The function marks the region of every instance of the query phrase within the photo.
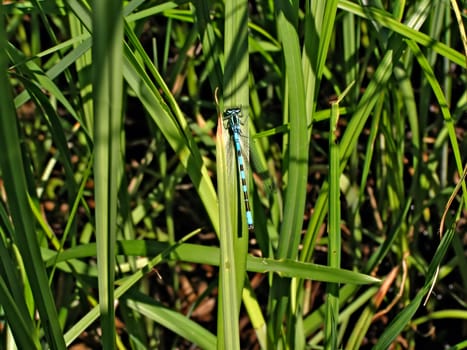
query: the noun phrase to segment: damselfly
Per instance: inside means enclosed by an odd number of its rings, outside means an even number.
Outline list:
[[[242,109],[241,107],[231,107],[233,108],[228,108],[224,111],[223,116],[224,128],[228,129],[230,135],[234,142],[237,161],[238,170],[240,177],[245,206],[246,216],[246,220],[249,232],[254,230],[253,220],[249,202],[247,179],[247,171],[248,165],[246,164],[245,157],[248,162],[248,128],[244,125]]]

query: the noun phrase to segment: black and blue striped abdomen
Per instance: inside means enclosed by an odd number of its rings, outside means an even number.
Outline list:
[[[252,231],[254,228],[252,214],[249,203],[248,187],[247,182],[247,174],[246,169],[248,165],[245,162],[242,150],[242,143],[241,138],[245,137],[242,133],[242,124],[241,120],[242,116],[242,111],[240,107],[236,107],[232,108],[229,108],[225,110],[223,115],[224,127],[228,129],[231,136],[234,142],[236,156],[237,160],[238,170],[240,177],[245,206],[246,215],[246,219],[249,231]],[[244,142],[248,142],[248,138],[247,136]]]

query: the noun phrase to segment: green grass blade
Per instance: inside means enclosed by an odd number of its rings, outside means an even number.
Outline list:
[[[282,277],[309,279],[326,282],[336,283],[363,284],[377,283],[379,280],[371,276],[347,270],[332,268],[327,266],[288,260],[283,260],[259,258],[252,257],[248,259],[248,271],[264,272],[273,272]]]
[[[300,239],[303,222],[303,213],[305,201],[307,177],[308,147],[307,119],[305,83],[302,68],[301,49],[297,30],[298,14],[298,2],[276,2],[276,23],[279,37],[282,47],[285,66],[284,70],[285,88],[283,113],[288,116],[290,129],[286,142],[288,146],[285,152],[287,156],[287,172],[285,180],[287,189],[284,202],[284,215],[280,230],[278,248],[276,254],[278,258],[290,258],[294,259],[297,255],[297,250]],[[278,278],[274,275],[271,297],[272,314],[268,325],[269,345],[274,346],[285,339],[279,340],[283,332],[281,331],[284,316],[288,307],[297,305],[289,303],[290,294],[289,281]],[[289,336],[287,341],[294,343],[293,336]],[[290,328],[288,330],[292,335],[295,330]],[[292,316],[295,310],[288,314]],[[298,344],[289,344],[293,347]]]
[[[329,150],[330,154],[329,165],[329,205],[328,228],[329,243],[328,244],[328,266],[335,268],[339,268],[341,259],[341,234],[340,225],[341,217],[340,213],[341,209],[340,194],[340,179],[341,173],[340,166],[339,147],[337,141],[338,105],[339,101],[332,104],[331,110],[329,143]],[[328,284],[326,288],[327,295],[326,300],[325,327],[325,348],[330,349],[334,349],[338,348],[337,340],[339,311],[339,284]]]
[[[140,240],[132,241],[119,241],[119,250],[115,253],[133,256],[145,256],[156,255],[151,260],[147,260],[141,268],[120,282],[118,287],[115,291],[114,297],[117,299],[122,297],[155,266],[161,263],[172,251],[174,255],[178,255],[177,250],[184,245],[182,243],[200,232],[194,231],[186,236],[175,245],[153,241],[150,243]],[[58,257],[51,255],[47,261],[57,263],[57,267],[61,269],[67,269],[68,265],[72,265],[74,270],[78,273],[86,273],[90,276],[97,277],[98,271],[90,271],[89,267],[85,264],[78,264],[77,258],[86,256],[90,257],[96,255],[96,244],[90,244],[86,246],[82,245],[76,248],[74,253],[72,249],[60,254]],[[68,346],[90,325],[100,316],[100,308],[98,304],[92,309],[66,332],[65,337]],[[199,256],[192,245],[185,253],[191,256]],[[215,258],[217,265],[219,264],[219,253]],[[155,245],[158,249],[153,249],[147,245]],[[67,260],[67,264],[60,263]],[[213,256],[212,253],[207,256]]]
[[[2,203],[0,206],[0,232],[2,239],[0,243],[0,303],[4,309],[6,319],[8,326],[12,333],[17,344],[24,348],[41,349],[39,334],[33,320],[34,312],[33,307],[29,307],[28,299],[31,292],[29,285],[25,286],[25,282],[20,274],[18,274],[18,269],[23,276],[24,266],[20,261],[15,261],[10,255],[9,249],[16,251],[13,246],[4,245],[9,236],[13,235],[13,229],[8,215]]]
[[[201,77],[203,81],[208,75],[211,85],[211,91],[223,85],[223,79],[224,57],[222,47],[216,36],[216,32],[218,29],[216,25],[211,19],[212,4],[203,0],[194,0],[198,30],[202,39],[203,47],[203,51],[206,61],[206,67]]]
[[[455,233],[455,229],[452,227],[447,231],[440,244],[430,265],[426,274],[425,284],[411,301],[396,317],[386,328],[382,335],[379,338],[378,342],[373,349],[376,350],[380,350],[387,349],[395,338],[399,335],[402,330],[410,321],[422,303],[424,298],[429,291],[437,273],[437,269],[446,253],[447,250],[451,244],[452,238]]]
[[[248,245],[248,233],[245,216],[245,204],[240,198],[241,185],[237,179],[239,178],[236,159],[231,157],[230,162],[225,153],[225,146],[231,142],[229,133],[225,130],[221,119],[219,119],[216,146],[217,157],[221,157],[217,162],[217,171],[219,182],[218,191],[221,215],[230,215],[224,220],[220,220],[231,227],[221,227],[220,242],[221,248],[220,285],[218,319],[218,349],[240,349],[239,318],[241,296],[246,268],[246,260]],[[226,107],[248,106],[248,41],[247,37],[248,21],[248,2],[244,0],[233,0],[225,3],[224,52],[225,62],[224,60],[223,102]],[[243,137],[248,138],[248,120],[245,119],[246,128]],[[244,115],[248,115],[248,107],[243,107]],[[233,152],[233,144],[230,148]]]
[[[453,318],[461,320],[467,320],[467,311],[465,310],[451,309],[444,309],[446,310],[432,312],[428,315],[420,317],[416,319],[412,320],[411,324],[415,325],[416,326],[429,322],[432,320],[441,319],[453,319]]]
[[[100,1],[94,3],[93,16],[93,71],[94,133],[95,159],[94,164],[96,233],[97,251],[99,299],[102,330],[102,343],[104,348],[112,350],[115,346],[115,315],[114,304],[115,244],[117,225],[117,195],[122,173],[120,139],[121,135],[122,109],[122,47],[123,31],[122,4],[111,1]]]
[[[414,53],[429,83],[432,88],[433,92],[436,97],[445,121],[451,143],[451,145],[459,174],[463,174],[463,168],[462,159],[460,154],[460,150],[454,125],[454,121],[449,110],[449,106],[443,91],[428,61],[414,41],[407,40],[406,42],[408,46]],[[462,185],[464,196],[464,202],[467,206],[467,189],[464,182]]]
[[[79,119],[76,111],[60,89],[52,80],[53,78],[57,76],[57,69],[61,69],[60,72],[66,69],[67,64],[71,63],[68,61],[55,65],[54,68],[44,73],[41,67],[38,66],[35,62],[28,60],[26,56],[12,45],[8,45],[7,51],[12,61],[16,62],[15,67],[16,65],[17,72],[21,74],[26,78],[38,83],[43,89],[45,89],[60,102],[75,119]],[[29,99],[29,91],[25,89],[22,93],[15,97],[15,104],[17,109]]]
[[[316,100],[329,49],[331,38],[334,32],[337,6],[338,0],[324,1],[317,1],[307,5],[307,13],[305,19],[305,27],[304,50],[302,58],[303,73],[305,82],[307,121],[308,124],[316,120]],[[308,133],[311,134],[311,127]]]
[[[171,251],[174,251],[181,243],[192,238],[199,233],[199,229],[186,236],[176,244],[172,245],[151,240],[150,244],[158,247],[161,249],[154,249],[146,246],[148,242],[138,240],[131,243],[128,241],[121,241],[119,245],[120,248],[117,254],[123,254],[131,256],[156,256],[150,260],[146,260],[144,264],[137,271],[130,275],[119,281],[119,286],[115,291],[115,299],[124,298],[129,290],[150,272],[153,267],[163,262],[165,257],[169,256]],[[66,332],[65,337],[67,345],[71,343],[88,327],[98,318],[100,313],[98,304],[92,309]],[[97,271],[89,271],[89,267],[85,266],[80,267],[72,259],[73,254],[65,258],[68,262],[75,269],[77,273],[89,273],[90,276],[97,276]],[[86,256],[95,256],[96,244],[90,244],[86,250],[83,245],[76,249]],[[165,324],[173,321],[169,320],[160,320],[162,324],[172,329],[172,325]],[[56,259],[52,256],[48,259],[59,261],[61,258],[66,256],[68,252],[63,253],[65,254],[60,254],[60,258]],[[196,249],[188,251],[189,255],[196,255]],[[198,340],[196,341],[190,338],[190,333],[187,337],[199,344],[203,344],[203,342]],[[177,316],[184,319],[184,322],[190,322],[184,316]],[[58,264],[59,269],[67,266]],[[124,272],[126,270],[119,266],[120,271]],[[188,324],[188,328],[192,328],[192,324]],[[153,317],[150,312],[147,317]],[[174,312],[165,310],[173,315]],[[180,334],[185,336],[183,330]],[[217,263],[219,263],[218,254],[217,256]],[[203,330],[199,334],[204,335]],[[204,340],[209,342],[209,339]]]
[[[365,274],[343,269],[331,268],[329,266],[284,259],[280,260],[271,258],[260,258],[247,255],[247,271],[261,273],[275,273],[282,277],[308,279],[312,279],[317,281],[357,285],[379,283],[379,279]],[[219,248],[184,243],[176,246],[172,246],[167,243],[138,241],[138,240],[118,241],[119,248],[116,254],[125,254],[131,256],[147,256],[158,255],[164,252],[163,257],[151,262],[151,264],[156,264],[162,261],[180,261],[219,266],[220,262],[220,252]],[[71,264],[85,257],[91,257],[95,255],[96,249],[95,244],[87,244],[61,252],[57,257],[55,252],[50,252],[47,257],[47,266],[51,266],[54,262],[62,269],[66,269],[65,261]],[[97,271],[90,273],[90,275],[96,276]],[[171,250],[171,254],[169,258],[167,250]],[[83,268],[89,268],[84,263]],[[77,272],[83,272],[80,268]]]
[[[261,307],[255,294],[250,284],[246,282],[243,290],[242,297],[244,305],[257,336],[259,344],[263,348],[267,348],[267,333],[266,322],[262,313]]]
[[[129,46],[125,46],[125,54],[126,58],[123,70],[125,79],[145,108],[147,112],[160,130],[169,144],[179,156],[181,162],[186,169],[204,205],[215,232],[219,232],[219,226],[217,196],[206,166],[203,162],[200,151],[189,131],[186,120],[174,101],[172,94],[155,68],[135,34],[127,26],[126,33],[131,44],[135,45],[135,54],[131,51]],[[160,87],[171,102],[173,109],[168,108],[159,91],[159,87],[154,84],[146,69],[150,71],[156,80],[162,83]],[[142,66],[138,57],[142,58],[145,66]],[[177,112],[177,118],[173,114]]]
[[[277,6],[277,25],[283,48],[285,63],[285,78],[289,89],[287,97],[290,110],[284,112],[290,115],[290,127],[289,136],[290,140],[288,152],[289,165],[288,169],[287,190],[285,198],[285,205],[284,220],[282,224],[279,245],[277,254],[278,258],[295,258],[303,222],[303,213],[305,201],[307,175],[308,149],[308,143],[304,79],[301,67],[301,51],[296,27],[297,12],[291,5],[281,1]]]
[[[22,312],[18,307],[18,295],[11,295],[10,289],[2,278],[0,278],[0,302],[5,313],[8,322],[7,324],[13,334],[16,344],[19,348],[26,349],[42,349],[39,340],[39,335],[32,320],[27,313]]]
[[[163,306],[147,296],[141,294],[131,293],[128,299],[126,297],[125,301],[129,307],[152,320],[171,330],[176,334],[193,343],[202,349],[216,349],[216,337],[211,333],[183,315]]]
[[[77,73],[77,77],[80,85],[79,96],[82,103],[82,123],[81,123],[86,130],[92,132],[93,130],[92,126],[94,118],[93,119],[92,92],[92,86],[88,75],[86,72],[86,68],[91,66],[92,60],[92,55],[91,50],[87,50],[82,55],[76,58],[75,65]],[[73,45],[74,49],[78,49],[85,39],[89,40],[89,33],[86,28],[77,17],[71,13],[69,14],[70,28],[70,35],[77,38],[82,37],[82,40],[78,41]]]
[[[43,323],[48,344],[53,349],[64,349],[65,345],[59,324],[53,296],[49,287],[47,275],[40,254],[39,247],[36,237],[35,227],[31,210],[29,206],[27,181],[24,169],[23,155],[20,148],[21,143],[17,126],[16,113],[13,103],[12,91],[8,79],[7,39],[5,31],[3,11],[3,6],[0,12],[1,23],[0,36],[0,90],[2,91],[0,103],[0,147],[3,151],[0,157],[0,167],[8,200],[8,205],[15,230],[11,237],[18,246],[23,260],[27,267],[26,272],[34,294],[34,299]]]
[[[228,132],[224,129],[221,117],[219,117],[216,141],[216,159],[218,179],[219,212],[220,226],[220,237],[219,290],[218,331],[218,341],[217,345],[218,349],[228,348],[229,349],[239,349],[239,338],[238,315],[239,307],[237,295],[237,285],[236,274],[237,268],[233,241],[237,235],[238,229],[238,202],[234,184],[234,177],[228,174],[236,174],[236,169],[232,169],[228,170],[233,164],[227,164],[225,143],[230,142],[229,135],[225,136],[223,135]]]
[[[350,156],[354,150],[359,136],[376,103],[380,97],[384,88],[392,73],[393,66],[400,56],[402,52],[402,45],[399,45],[385,54],[380,63],[373,78],[357,106],[340,143],[340,163],[341,169],[344,169]],[[314,248],[314,242],[316,239],[319,227],[323,221],[327,211],[328,199],[328,184],[325,183],[315,204],[315,210],[308,227],[303,244],[304,246],[300,259],[305,261],[309,259]]]
[[[339,0],[339,8],[361,17],[375,21],[380,25],[392,30],[402,36],[415,41],[419,44],[428,47],[436,52],[461,66],[465,64],[465,59],[463,55],[452,48],[431,38],[430,36],[421,32],[411,28],[395,19],[390,15],[381,10],[368,6],[361,6],[355,3],[353,3],[347,0]]]

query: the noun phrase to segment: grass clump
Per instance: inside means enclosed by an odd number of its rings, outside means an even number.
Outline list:
[[[347,0],[301,2],[233,1],[154,2],[137,0],[130,2],[12,2],[1,5],[0,58],[0,183],[2,198],[0,209],[0,311],[6,321],[0,332],[1,347],[61,349],[85,344],[91,348],[188,348],[194,345],[202,349],[274,348],[413,348],[427,346],[461,348],[465,345],[465,291],[467,287],[467,266],[465,262],[465,167],[466,98],[464,14],[455,1],[379,1],[367,6]],[[242,143],[249,144],[248,190],[255,222],[255,232],[248,232],[243,213],[244,201],[235,154],[226,154],[231,135],[221,122],[224,108],[241,106],[244,113]]]

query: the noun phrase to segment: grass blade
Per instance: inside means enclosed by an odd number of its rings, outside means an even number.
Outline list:
[[[288,258],[296,258],[303,222],[303,214],[305,203],[307,176],[308,148],[307,117],[305,83],[302,68],[301,49],[297,30],[298,14],[298,1],[291,2],[276,2],[276,20],[278,32],[282,47],[285,64],[284,76],[285,80],[284,115],[288,115],[290,129],[288,147],[286,151],[288,164],[286,181],[287,187],[284,204],[284,219],[281,225],[278,248],[276,255],[279,259]],[[273,313],[268,326],[270,347],[278,343],[278,339],[282,333],[281,331],[284,315],[289,304],[290,293],[289,281],[283,280],[274,276],[273,287],[271,291],[271,300],[273,307]],[[295,315],[295,310],[288,315]],[[293,333],[294,329],[287,329]],[[289,337],[292,343],[293,337]],[[295,347],[296,344],[290,346]]]
[[[305,88],[303,75],[301,67],[301,51],[296,27],[297,13],[291,5],[281,1],[277,7],[277,22],[285,59],[285,78],[289,90],[287,97],[290,110],[283,112],[290,116],[290,125],[289,138],[294,141],[289,143],[288,156],[289,161],[288,172],[288,182],[284,208],[284,220],[282,224],[279,246],[277,254],[278,258],[295,258],[303,222],[303,214],[305,199],[307,174],[308,150],[308,142],[305,97]]]
[[[238,200],[232,200],[238,196],[236,195],[233,177],[228,175],[232,171],[227,171],[232,164],[227,164],[225,149],[225,132],[221,117],[219,117],[217,132],[216,143],[219,206],[220,232],[220,256],[219,271],[220,275],[219,284],[219,291],[218,330],[218,349],[239,349],[239,338],[238,315],[239,307],[237,295],[237,289],[236,272],[237,268],[233,241],[237,235],[238,220],[236,215],[231,215],[238,212]],[[230,142],[228,135],[227,142]]]
[[[454,125],[454,121],[448,107],[448,103],[431,67],[428,61],[421,51],[417,44],[413,41],[407,40],[406,42],[408,46],[414,53],[433,91],[436,97],[446,124],[457,167],[459,174],[463,174],[463,166],[458,142]],[[467,189],[465,183],[462,183],[462,185],[464,196],[464,202],[467,206]]]
[[[377,343],[373,349],[376,350],[380,350],[387,349],[395,338],[399,335],[402,330],[409,322],[422,303],[424,298],[430,289],[437,272],[438,268],[450,245],[455,231],[453,227],[450,227],[443,238],[429,267],[426,276],[425,283],[423,287],[406,307],[396,317],[386,329],[380,337]]]
[[[339,0],[339,8],[354,14],[363,18],[366,18],[376,22],[380,25],[392,30],[402,36],[412,40],[424,46],[429,47],[436,52],[452,61],[460,65],[465,65],[465,59],[463,55],[452,48],[431,38],[431,37],[421,32],[411,28],[395,19],[383,11],[369,6],[361,6],[355,3],[353,3],[347,0]]]
[[[110,1],[94,2],[93,17],[93,66],[94,138],[95,154],[94,169],[96,214],[96,229],[99,299],[102,329],[102,343],[104,348],[112,350],[115,346],[115,316],[114,305],[115,245],[117,226],[117,198],[120,181],[122,174],[120,141],[121,135],[122,107],[122,46],[123,32],[122,3]]]
[[[219,118],[216,146],[217,157],[219,157],[217,163],[217,172],[219,179],[219,199],[221,214],[231,216],[221,220],[220,244],[221,248],[220,285],[218,320],[218,349],[239,349],[239,317],[241,296],[246,268],[246,261],[248,242],[247,224],[244,216],[245,208],[245,202],[239,199],[241,186],[238,173],[236,159],[232,158],[229,164],[225,152],[225,146],[231,142],[229,133],[224,130],[222,120]],[[225,3],[224,51],[225,58],[224,67],[223,96],[223,102],[226,107],[237,107],[248,106],[248,40],[247,36],[248,20],[248,2],[244,0],[234,0]],[[244,113],[248,113],[248,108],[244,107]],[[248,132],[244,133],[243,137],[248,137]],[[228,174],[236,174],[228,179]],[[231,227],[223,227],[222,222]],[[246,128],[249,121],[245,118]],[[225,167],[219,167],[220,163]]]
[[[211,333],[183,315],[175,311],[168,309],[147,296],[135,293],[131,293],[128,299],[125,300],[129,307],[141,314],[171,330],[178,335],[198,346],[202,349],[216,349],[216,337]]]
[[[329,206],[328,229],[329,242],[328,245],[328,265],[333,268],[339,268],[341,259],[341,234],[340,225],[341,217],[340,212],[341,208],[340,197],[340,177],[341,173],[340,166],[339,147],[337,143],[337,125],[339,116],[338,111],[339,101],[332,104],[331,109],[329,147],[330,156],[329,165]],[[338,348],[337,339],[339,311],[339,284],[327,284],[326,310],[325,317],[325,348],[330,349],[334,349]],[[342,95],[339,100],[343,98]]]
[[[4,23],[3,5],[0,14],[0,89],[2,93],[0,104],[0,147],[3,151],[0,157],[0,166],[8,200],[11,218],[14,226],[14,230],[11,237],[18,247],[24,263],[28,267],[26,270],[39,314],[43,323],[48,344],[53,349],[64,349],[65,345],[58,320],[56,308],[48,282],[46,271],[42,260],[36,235],[32,212],[29,206],[27,180],[24,169],[23,155],[20,147],[21,143],[17,126],[16,113],[13,103],[12,91],[8,80],[7,39]],[[30,339],[36,346],[38,339]]]

